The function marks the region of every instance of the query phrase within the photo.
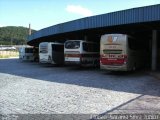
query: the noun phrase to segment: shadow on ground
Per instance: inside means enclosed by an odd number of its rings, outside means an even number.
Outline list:
[[[1,59],[0,62],[0,73],[4,73],[23,77],[31,78],[39,80],[54,82],[60,83],[69,84],[87,87],[98,88],[109,90],[125,92],[130,93],[142,94],[145,95],[160,96],[160,81],[153,78],[147,75],[140,71],[138,72],[110,72],[99,70],[101,69],[89,68],[71,67],[65,66],[45,65],[33,62],[24,62],[20,61],[17,59]]]

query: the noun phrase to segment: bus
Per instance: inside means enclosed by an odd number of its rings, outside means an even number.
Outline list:
[[[106,34],[101,36],[100,45],[100,68],[103,69],[111,71],[133,71],[140,67],[144,66],[145,62],[147,61],[146,57],[147,49],[147,44],[143,44],[145,43],[141,40],[130,36],[125,34]]]
[[[59,64],[64,64],[64,43],[52,42],[43,42],[39,44],[39,61],[40,63],[44,63]]]
[[[82,40],[67,40],[65,43],[64,48],[65,46],[64,50],[65,60],[65,64],[85,66],[99,66],[99,57],[100,59],[99,52],[99,45],[98,43]]]
[[[38,48],[31,46],[23,46],[19,48],[19,59],[25,61],[38,61],[39,57],[38,59]]]

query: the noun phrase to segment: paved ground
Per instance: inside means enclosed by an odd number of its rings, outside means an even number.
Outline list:
[[[122,72],[112,73],[91,68],[86,69],[70,67],[59,67],[55,66],[43,65],[38,63],[28,62],[22,62],[17,59],[0,59],[0,117],[9,114],[71,114],[95,114],[102,115],[114,113],[150,113],[160,113],[160,80],[145,74],[143,72],[125,73]]]

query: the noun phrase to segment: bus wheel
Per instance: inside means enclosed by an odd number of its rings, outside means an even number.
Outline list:
[[[36,58],[38,57],[34,58],[34,62],[38,62],[38,58]]]

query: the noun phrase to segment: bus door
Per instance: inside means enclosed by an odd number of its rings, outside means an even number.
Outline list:
[[[53,62],[54,62],[58,64],[63,64],[64,62],[64,45],[62,44],[52,44],[52,58]]]

